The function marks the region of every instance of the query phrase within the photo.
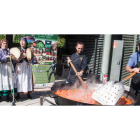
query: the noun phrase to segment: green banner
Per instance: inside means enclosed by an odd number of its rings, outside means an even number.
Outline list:
[[[32,62],[33,76],[35,87],[48,87],[55,82],[55,79],[54,74],[56,69],[57,57],[57,51],[58,35],[50,34],[26,34],[25,36],[27,40],[28,44],[28,47],[31,48],[33,56]]]
[[[31,34],[33,35],[29,34],[24,35],[26,36],[30,36],[35,37],[36,40],[40,40],[38,39],[44,40],[48,40],[57,41],[58,39],[58,35],[50,34],[37,34],[35,35]]]
[[[27,40],[29,49],[31,46],[32,50],[32,51],[34,55],[34,60],[36,60],[35,64],[37,63],[42,65],[44,64],[49,65],[53,64],[54,59],[56,62],[57,60],[57,49],[58,35],[42,34],[33,35],[29,34],[28,35],[26,34],[25,36]]]
[[[34,78],[33,77],[34,83],[35,84],[44,84],[49,83],[49,77],[52,70],[51,69],[49,70],[50,66],[51,65],[32,65],[33,76]],[[53,72],[50,78],[50,82],[54,82],[55,81],[54,74]],[[50,71],[48,72],[46,71],[48,70]]]

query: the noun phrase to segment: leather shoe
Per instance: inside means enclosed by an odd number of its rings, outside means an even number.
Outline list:
[[[6,102],[10,102],[11,100],[9,96],[10,95],[7,95],[6,100]]]
[[[20,99],[20,95],[18,93],[17,96],[15,98],[16,100]]]
[[[27,98],[32,99],[31,95],[28,93],[27,96]]]

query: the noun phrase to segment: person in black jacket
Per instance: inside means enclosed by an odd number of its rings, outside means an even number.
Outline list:
[[[76,53],[75,53],[71,55],[70,60],[66,61],[68,62],[68,66],[71,60],[72,62],[75,67],[77,71],[77,73],[76,75],[72,67],[70,65],[70,68],[69,75],[68,75],[66,83],[76,83],[74,82],[79,81],[78,77],[76,76],[78,75],[82,77],[86,69],[87,65],[87,59],[86,55],[83,54],[84,47],[84,43],[82,42],[77,42],[76,47]]]

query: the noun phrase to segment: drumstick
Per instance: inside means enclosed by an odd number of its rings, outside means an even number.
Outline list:
[[[13,100],[12,105],[15,105],[14,98],[15,100],[14,95],[14,82],[13,84],[14,78],[12,74],[12,66],[11,55],[9,51],[10,59],[10,75],[11,79],[10,77],[11,81],[11,86],[12,84],[11,92],[12,94],[12,87],[13,89],[13,94],[12,97],[13,95]]]

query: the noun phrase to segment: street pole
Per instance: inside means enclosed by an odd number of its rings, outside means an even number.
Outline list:
[[[108,75],[109,64],[110,58],[111,42],[111,39],[112,35],[110,34],[106,34],[108,35],[104,35],[104,44],[103,49],[102,64],[101,69],[100,80],[103,81],[103,78],[106,73]]]

